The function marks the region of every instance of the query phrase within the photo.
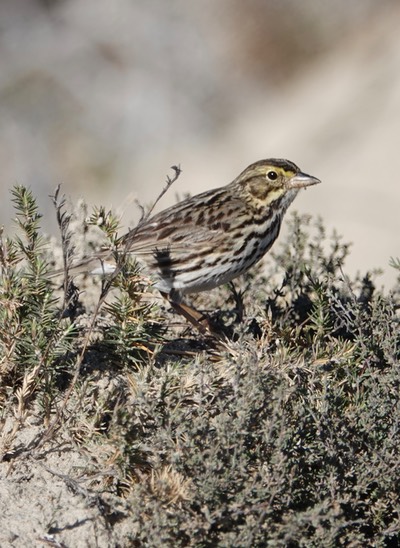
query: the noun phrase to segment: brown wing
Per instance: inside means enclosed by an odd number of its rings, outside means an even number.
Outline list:
[[[121,238],[120,243],[127,246],[127,250],[146,259],[146,255],[154,256],[157,251],[168,251],[174,261],[183,260],[185,256],[191,255],[197,251],[201,252],[205,248],[215,249],[229,237],[229,231],[240,223],[244,208],[241,200],[230,193],[224,188],[213,190],[188,199],[173,206],[157,214],[147,221],[139,225]]]
[[[243,202],[231,192],[227,192],[228,186],[203,193],[183,201],[155,215],[139,225],[120,238],[119,243],[119,249],[135,255],[152,267],[159,267],[163,264],[183,266],[188,258],[210,254],[229,239],[230,232],[242,222],[245,211]],[[112,270],[114,261],[113,253],[107,248],[97,253],[84,259],[70,269],[73,275],[86,272],[99,273],[107,273]]]

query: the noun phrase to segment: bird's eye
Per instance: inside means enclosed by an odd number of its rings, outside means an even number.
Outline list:
[[[277,172],[272,170],[267,173],[267,178],[272,181],[276,180],[278,176]]]

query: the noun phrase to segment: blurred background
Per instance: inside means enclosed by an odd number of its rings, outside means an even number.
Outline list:
[[[0,223],[9,227],[13,216],[9,190],[16,183],[30,186],[38,198],[45,230],[55,230],[55,213],[48,197],[60,182],[64,192],[74,202],[81,196],[91,205],[104,205],[120,212],[127,227],[140,217],[135,200],[147,205],[159,194],[172,165],[179,164],[184,172],[157,209],[164,208],[185,192],[195,193],[226,184],[253,161],[269,157],[286,157],[322,180],[323,184],[301,194],[292,209],[323,217],[329,231],[335,229],[354,244],[347,269],[349,273],[382,267],[386,272],[378,281],[390,285],[396,273],[387,265],[391,256],[400,256],[400,170],[397,163],[400,140],[400,3],[396,0],[301,0],[200,0],[189,2],[185,0],[17,0],[0,2]]]

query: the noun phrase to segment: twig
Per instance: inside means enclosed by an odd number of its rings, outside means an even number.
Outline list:
[[[44,432],[30,442],[27,448],[27,452],[36,449],[45,443],[60,427],[61,420],[80,373],[81,368],[91,336],[94,330],[99,311],[112,287],[114,281],[122,269],[129,250],[129,242],[127,242],[121,254],[115,249],[116,261],[116,268],[104,285],[100,296],[95,308],[92,319],[85,337],[82,349],[75,364],[74,373],[62,402],[57,409],[55,418]],[[167,181],[165,186],[151,207],[138,224],[131,232],[133,237],[136,232],[141,225],[148,220],[155,206],[181,174],[181,170],[179,166],[171,166],[175,173],[172,179],[167,175]],[[53,203],[57,203],[59,187],[54,196]],[[66,219],[62,215],[60,219]]]

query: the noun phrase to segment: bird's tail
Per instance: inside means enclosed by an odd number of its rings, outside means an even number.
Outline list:
[[[87,257],[69,267],[68,272],[70,276],[74,277],[80,274],[101,275],[105,276],[111,274],[115,271],[116,264],[111,252],[107,252],[101,253]],[[62,275],[65,271],[64,268],[50,273],[51,278]]]

